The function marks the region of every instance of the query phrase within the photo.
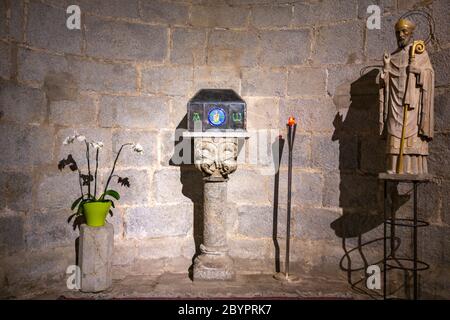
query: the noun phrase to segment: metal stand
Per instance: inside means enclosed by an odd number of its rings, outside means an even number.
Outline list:
[[[418,185],[422,183],[426,183],[432,180],[432,175],[426,175],[390,174],[381,173],[378,178],[384,181],[384,250],[383,266],[384,268],[383,279],[383,298],[388,299],[387,288],[387,274],[389,269],[397,269],[412,272],[413,276],[413,299],[417,301],[419,292],[418,272],[429,268],[428,264],[418,259],[417,247],[418,237],[418,228],[428,226],[428,222],[418,219],[417,200],[417,195]],[[389,207],[388,198],[388,182],[400,183],[413,183],[413,218],[408,218],[396,219],[394,210],[392,210],[390,219],[388,216]],[[395,235],[395,230],[396,226],[400,227],[411,228],[413,236],[413,258],[403,257],[396,256]],[[388,224],[390,227],[390,236],[387,235]],[[388,237],[391,241],[388,249]]]
[[[290,240],[290,231],[291,209],[291,197],[292,175],[292,154],[296,128],[295,119],[291,117],[288,122],[288,146],[289,150],[288,167],[288,188],[287,211],[287,215],[286,238],[286,245],[285,268],[285,273],[278,273],[274,275],[274,278],[281,281],[291,282],[295,282],[299,280],[297,276],[289,274],[289,270]]]

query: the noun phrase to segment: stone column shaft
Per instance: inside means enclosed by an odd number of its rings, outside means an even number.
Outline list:
[[[222,250],[227,247],[226,220],[226,209],[224,205],[227,198],[227,181],[219,182],[213,182],[206,179],[204,183],[204,227],[203,242],[204,246],[213,250]]]

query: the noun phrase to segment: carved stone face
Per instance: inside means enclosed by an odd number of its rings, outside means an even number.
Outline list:
[[[237,154],[238,148],[236,139],[216,138],[204,138],[202,139],[196,139],[194,144],[195,162],[196,167],[208,176],[211,176],[219,178],[228,178],[226,177],[237,169]]]
[[[399,47],[402,48],[406,46],[410,43],[412,39],[413,31],[409,28],[405,26],[406,27],[402,27],[398,30],[396,30],[396,34],[397,42]]]

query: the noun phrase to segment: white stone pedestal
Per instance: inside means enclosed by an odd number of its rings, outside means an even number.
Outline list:
[[[85,225],[81,225],[80,231],[79,254],[79,265],[81,269],[81,292],[98,292],[106,290],[112,286],[112,266],[114,234],[113,226],[106,222],[104,227],[92,227]]]

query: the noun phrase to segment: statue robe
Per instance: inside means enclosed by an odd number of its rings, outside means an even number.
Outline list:
[[[434,124],[434,72],[427,52],[415,53],[415,60],[420,72],[407,74],[407,69],[409,62],[412,44],[394,51],[391,56],[381,75],[384,84],[380,89],[380,134],[386,125],[387,139],[388,171],[393,171],[396,165],[397,158],[400,152],[400,148],[404,115],[404,103],[409,105],[405,130],[404,155],[404,169],[406,173],[415,174],[427,173],[427,166],[426,157],[428,153],[428,142],[433,138]]]

